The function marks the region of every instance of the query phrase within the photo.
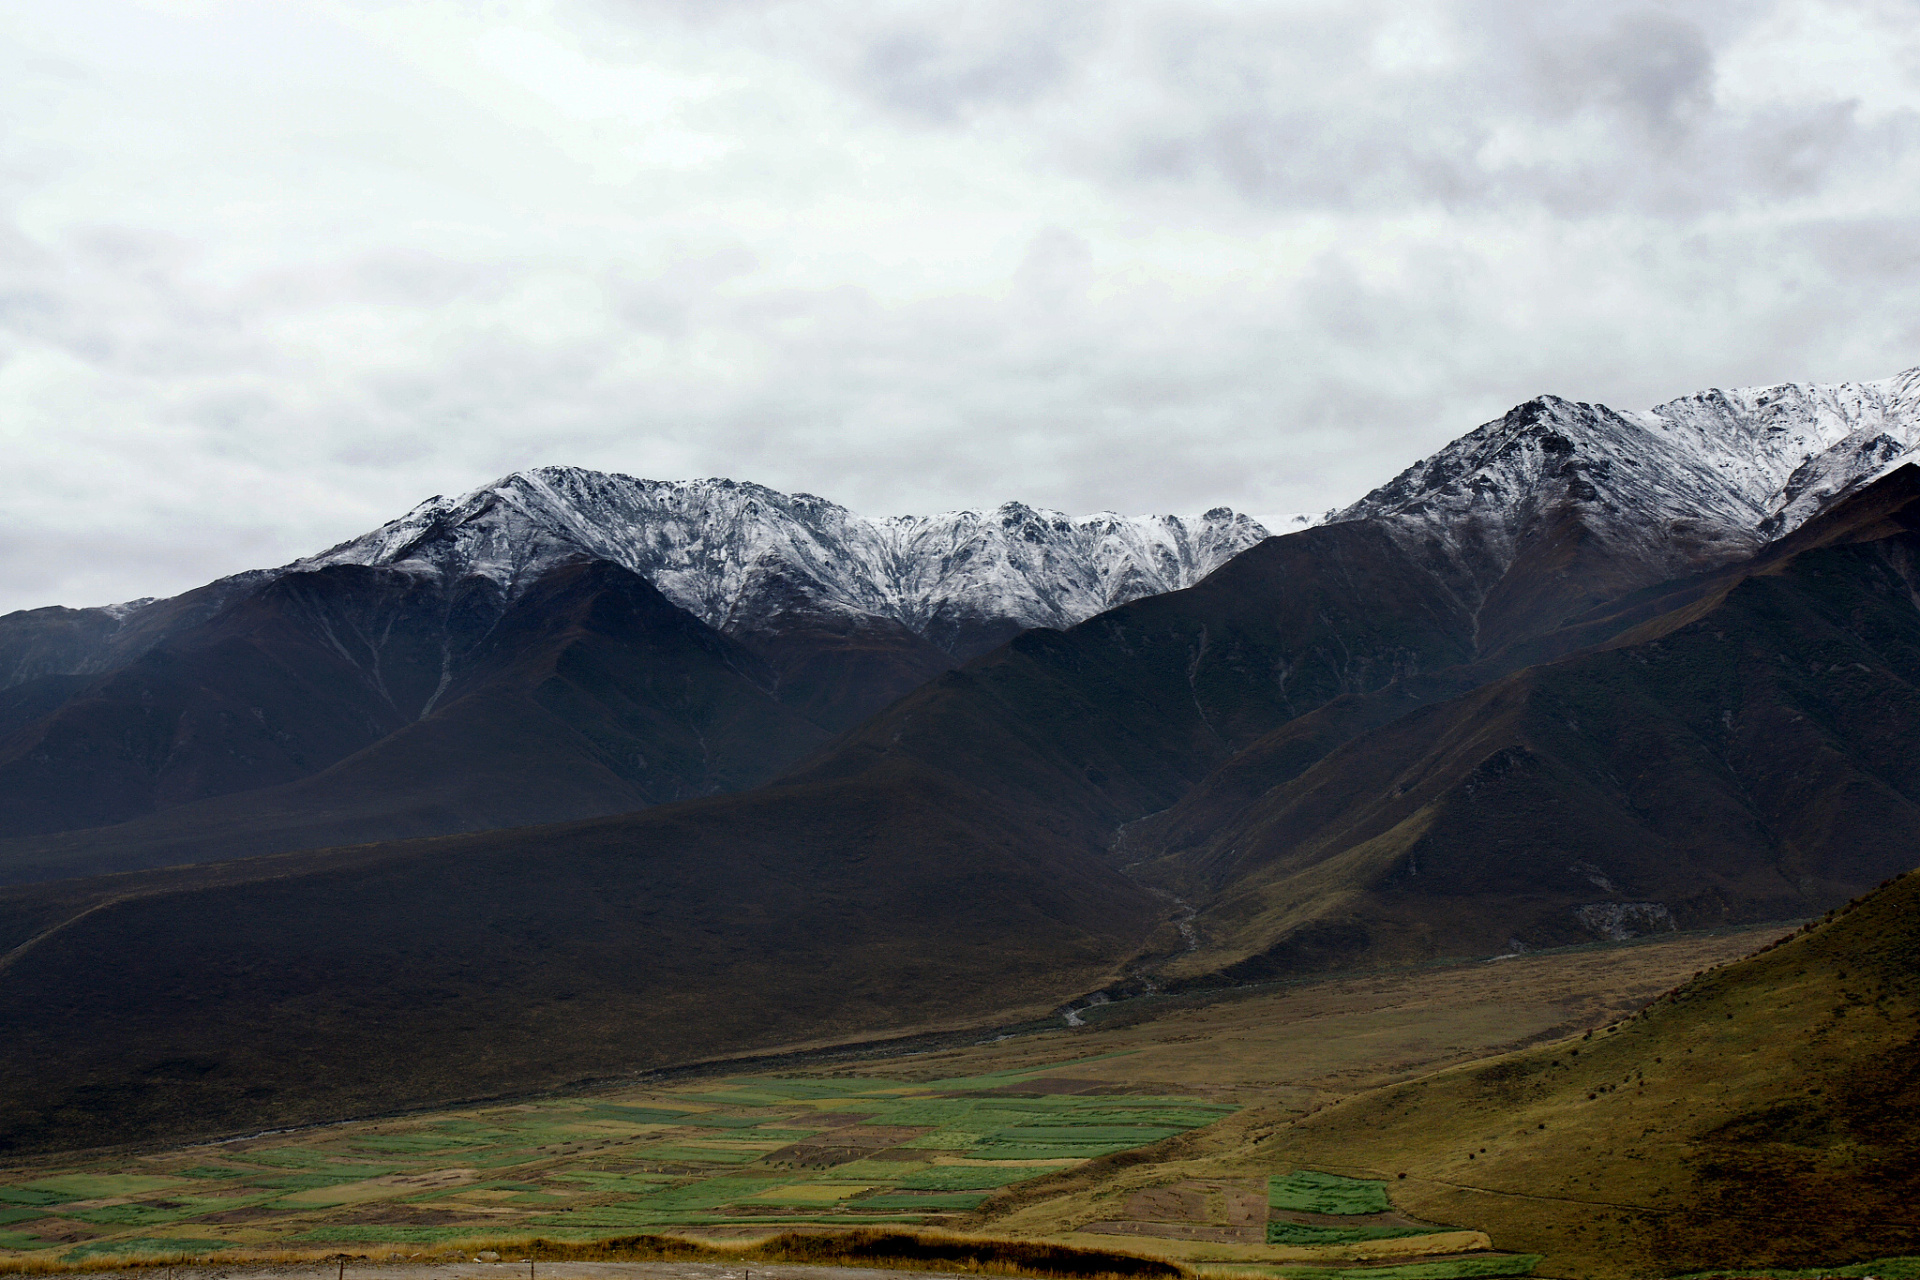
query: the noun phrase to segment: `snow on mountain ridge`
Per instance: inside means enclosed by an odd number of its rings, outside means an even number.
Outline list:
[[[809,493],[784,494],[756,484],[730,480],[651,481],[564,466],[518,472],[457,498],[436,497],[375,531],[288,567],[301,571],[331,564],[389,565],[455,578],[480,573],[513,593],[562,560],[587,556],[613,561],[642,575],[676,603],[725,632],[777,627],[794,611],[889,619],[943,644],[984,620],[1063,628],[1130,599],[1185,587],[1268,534],[1256,521],[1220,507],[1197,517],[1126,517],[1108,512],[1076,517],[1012,502],[995,509],[869,519]]]
[[[1640,413],[1546,396],[1527,402],[1460,438],[1330,518],[1337,521],[1377,519],[1480,596],[1491,589],[1520,554],[1523,542],[1556,519],[1572,519],[1625,563],[1637,565],[1648,580],[1727,562],[1783,534],[1883,472],[1892,460],[1920,446],[1920,367],[1880,381],[1818,385],[1794,384],[1697,393]]]

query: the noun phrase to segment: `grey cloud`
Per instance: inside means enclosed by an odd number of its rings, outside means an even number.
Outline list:
[[[864,49],[851,69],[854,84],[887,106],[940,123],[955,123],[979,108],[1023,107],[1066,81],[1100,24],[1102,5],[1071,0],[1034,0],[1013,6],[969,0],[907,5],[860,42]]]
[[[1517,51],[1534,97],[1547,114],[1564,118],[1585,110],[1614,112],[1644,128],[1655,140],[1675,140],[1699,124],[1713,105],[1714,56],[1706,33],[1696,24],[1668,11],[1646,7],[1609,10],[1609,6],[1537,5],[1525,21],[1490,28],[1525,32],[1524,48]]]
[[[1060,165],[1122,189],[1213,190],[1264,209],[1351,211],[1543,207],[1561,216],[1600,217],[1621,209],[1677,218],[1817,192],[1844,175],[1916,153],[1916,120],[1865,128],[1849,96],[1750,109],[1726,104],[1718,93],[1718,50],[1741,41],[1789,1],[1711,0],[1680,6],[1632,0],[1447,0],[1429,7],[1370,0],[1337,6],[1156,1],[1118,6],[1027,0],[945,0],[937,5],[764,1],[703,11],[697,21],[724,39],[810,58],[872,104],[929,128],[992,128]],[[1433,35],[1404,65],[1378,67],[1374,47],[1411,16],[1431,12]]]

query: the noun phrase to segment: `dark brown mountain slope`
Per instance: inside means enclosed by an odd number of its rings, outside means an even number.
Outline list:
[[[1377,530],[1348,526],[1266,543],[1186,593],[1138,602],[1066,633],[1036,632],[913,695],[774,786],[747,795],[668,806],[604,821],[16,888],[0,894],[0,918],[21,943],[59,926],[0,971],[0,1108],[16,1145],[75,1144],[90,1135],[179,1133],[305,1118],[509,1088],[836,1033],[983,1016],[1017,1005],[1061,1000],[1113,979],[1163,925],[1164,902],[1108,868],[1105,848],[1115,822],[1170,802],[1210,765],[1278,720],[1345,690],[1377,688],[1400,673],[1459,660],[1466,629]]]
[[[533,1088],[791,1042],[985,1019],[1006,1010],[1040,1010],[1107,980],[1157,925],[1157,902],[1025,812],[896,759],[859,778],[670,806],[619,818],[0,890],[0,1150],[68,1147],[317,1120],[451,1098]]]
[[[0,615],[0,690],[45,676],[98,675],[119,669],[170,636],[206,621],[236,600],[263,585],[270,575],[254,571],[223,578],[172,598],[112,608],[71,608],[52,606]]]
[[[1240,751],[1169,810],[1143,822],[1129,833],[1129,847],[1137,852],[1179,850],[1198,847],[1271,790],[1293,779],[1345,742],[1430,704],[1461,696],[1525,667],[1632,640],[1640,627],[1667,631],[1720,602],[1735,585],[1809,550],[1893,536],[1903,532],[1920,506],[1920,467],[1906,465],[1743,562],[1636,590],[1572,618],[1565,626],[1499,648],[1464,665],[1411,675],[1370,693],[1344,695],[1286,724]]]
[[[997,793],[1026,797],[1105,844],[1114,825],[1169,805],[1217,765],[1274,727],[1344,694],[1375,691],[1405,677],[1457,664],[1470,655],[1470,620],[1374,526],[1347,523],[1266,540],[1189,589],[1133,602],[1063,632],[1034,630],[901,701],[789,775],[794,782],[850,776],[902,754]]]
[[[480,580],[451,592],[406,573],[340,566],[309,574],[289,575],[170,635],[117,671],[101,676],[46,716],[0,742],[0,834],[19,835],[104,825],[182,803],[280,783],[311,774],[416,719],[435,697],[445,673],[500,617],[499,593]]]
[[[842,777],[902,751],[973,786],[990,781],[1050,810],[1053,823],[1097,848],[1119,823],[1171,804],[1211,767],[1279,722],[1345,692],[1376,690],[1405,675],[1456,664],[1466,657],[1470,622],[1378,529],[1355,523],[1263,542],[1190,590],[1139,601],[1065,632],[1038,631],[929,685],[852,734],[796,777]],[[532,715],[523,694],[544,679],[552,657],[532,639],[552,594],[537,591],[519,600],[483,643],[469,640],[430,715],[300,781],[210,800],[114,827],[0,842],[0,876],[21,880],[584,816],[750,784],[820,739],[805,723],[777,724],[772,707],[754,733],[707,744],[755,767],[691,766],[683,750],[647,736],[677,732],[672,716],[614,732],[572,717],[578,699],[549,702]],[[826,685],[847,678],[841,656],[809,664],[804,654],[873,644],[876,665],[898,656],[887,636],[803,636],[786,652],[785,692],[811,677],[828,703],[840,700]],[[661,686],[654,664],[677,662],[643,646],[598,658],[590,683]],[[733,668],[778,691],[784,679],[728,640]],[[322,653],[314,667],[345,670],[350,691],[364,687],[364,670]],[[77,752],[66,763],[72,773],[100,786]],[[385,670],[401,669],[388,644]],[[613,737],[588,747],[581,734]]]
[[[761,626],[736,637],[766,663],[773,675],[772,693],[783,704],[831,733],[843,732],[959,664],[954,658],[896,622],[878,618],[848,618],[823,612],[797,612],[759,620]]]
[[[430,689],[419,666],[403,670],[398,701],[407,708],[431,702],[430,714],[406,722],[351,755],[297,781],[189,803],[116,827],[0,842],[0,880],[11,882],[572,819],[757,785],[825,738],[824,732],[768,696],[771,674],[755,656],[670,603],[640,577],[600,561],[561,566],[519,597],[467,650],[444,686]],[[394,685],[394,645],[388,643],[382,674]],[[334,568],[322,572],[396,576],[389,571]]]
[[[1450,701],[1420,708],[1312,758],[1311,724],[1290,725],[1247,754],[1287,780],[1249,800],[1261,771],[1243,757],[1136,840],[1161,853],[1151,871],[1201,906],[1204,946],[1179,968],[1242,979],[1298,969],[1492,952],[1667,928],[1806,915],[1920,859],[1920,534],[1920,502],[1903,476],[1828,522],[1607,648],[1526,670]]]

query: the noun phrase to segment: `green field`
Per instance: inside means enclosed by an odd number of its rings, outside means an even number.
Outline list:
[[[1033,1170],[1022,1168],[950,1165],[933,1167],[897,1180],[894,1186],[901,1190],[956,1191],[993,1190],[1033,1176]]]
[[[1269,1180],[1269,1207],[1275,1209],[1323,1214],[1352,1215],[1389,1212],[1392,1206],[1384,1183],[1350,1178],[1304,1170],[1298,1170],[1284,1177],[1275,1177]]]
[[[1236,1109],[1184,1097],[1054,1095],[1024,1091],[1023,1082],[1059,1069],[1052,1066],[920,1083],[868,1078],[737,1078],[624,1096],[564,1099],[314,1129],[168,1153],[0,1175],[0,1250],[76,1260],[112,1253],[203,1253],[216,1248],[359,1243],[429,1244],[484,1235],[543,1234],[562,1240],[657,1229],[782,1227],[789,1224],[940,1225],[976,1209],[1001,1188],[1212,1123]]]

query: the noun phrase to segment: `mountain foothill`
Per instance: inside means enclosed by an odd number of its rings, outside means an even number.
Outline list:
[[[544,1088],[797,1045],[851,1042],[1039,1016],[1097,990],[1200,989],[1815,915],[1920,862],[1920,471],[1920,369],[1881,382],[1711,391],[1636,414],[1542,396],[1469,433],[1349,507],[1282,537],[1223,507],[1195,517],[1069,516],[1019,505],[888,521],[736,481],[654,482],[563,468],[520,473],[307,559],[158,601],[0,617],[0,1149],[19,1152],[222,1133]]]

